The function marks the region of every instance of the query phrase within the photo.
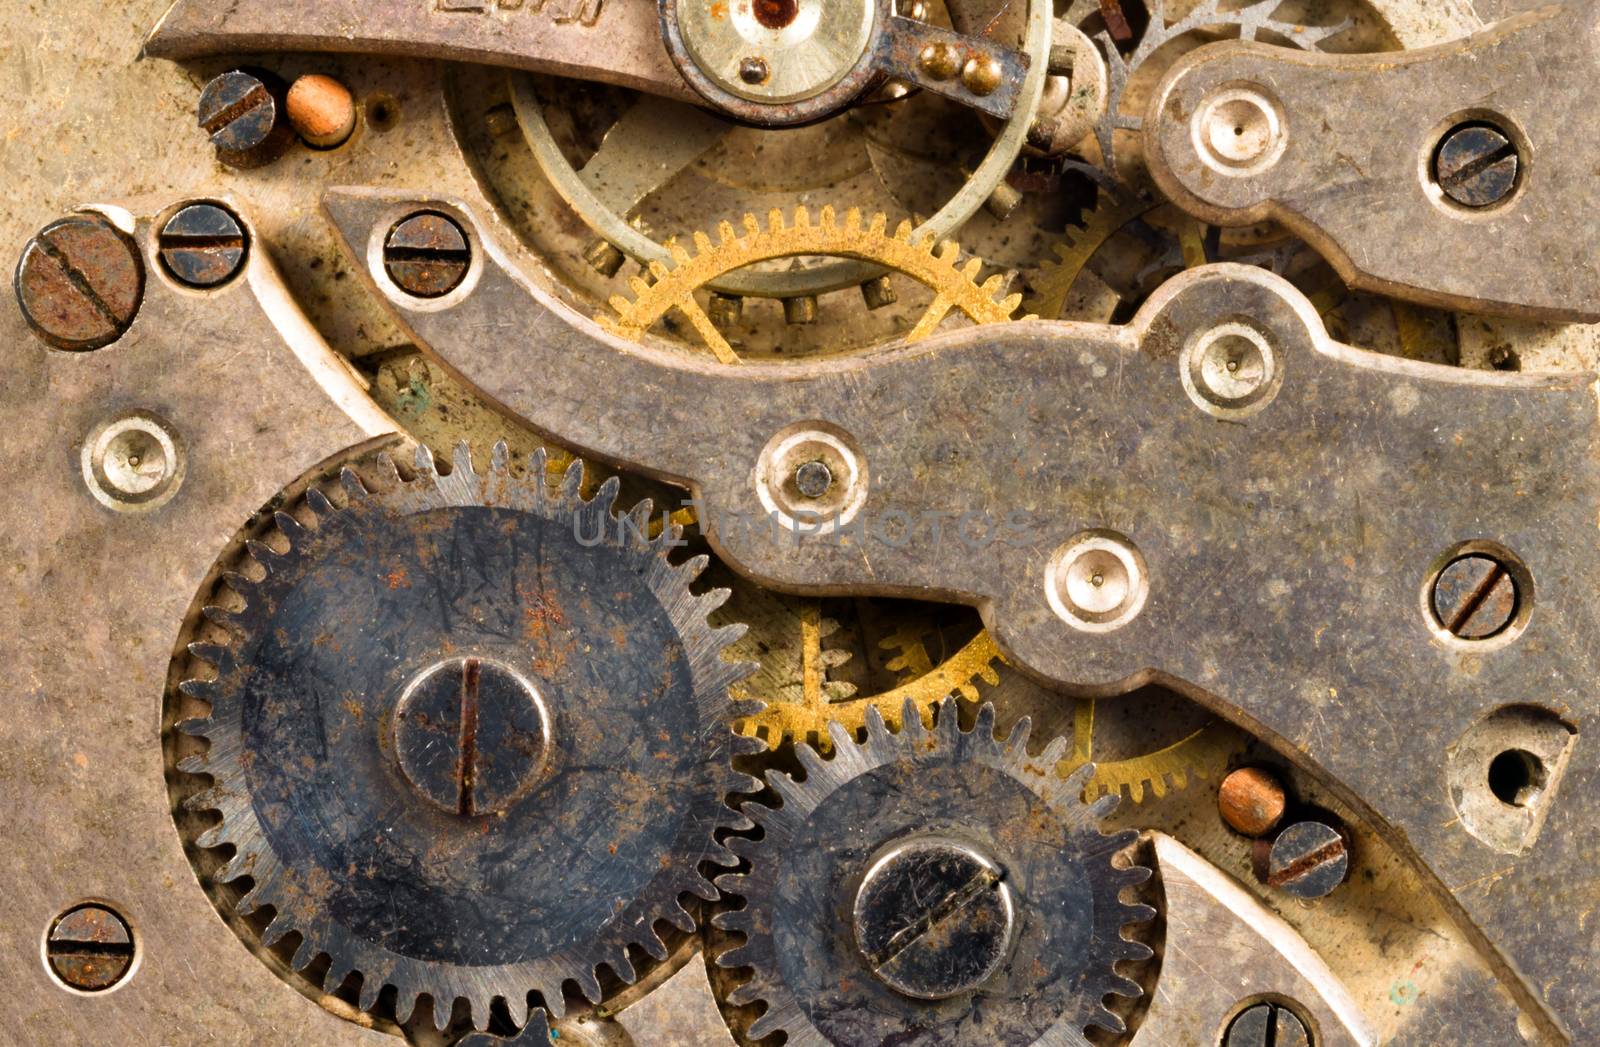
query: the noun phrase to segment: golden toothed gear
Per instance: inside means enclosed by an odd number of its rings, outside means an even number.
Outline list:
[[[860,211],[852,208],[840,219],[832,206],[824,206],[815,219],[805,207],[797,208],[788,222],[781,210],[771,210],[764,225],[755,215],[744,215],[742,233],[729,222],[719,223],[716,241],[703,232],[693,234],[694,252],[675,242],[668,246],[674,263],[650,262],[651,282],[639,276],[629,279],[634,298],[617,294],[609,302],[617,315],[598,319],[618,335],[637,341],[674,309],[685,317],[708,349],[724,363],[739,363],[739,356],[695,297],[696,293],[724,274],[756,263],[801,256],[841,257],[862,260],[904,274],[933,291],[935,297],[903,340],[912,342],[931,334],[953,310],[978,324],[1012,320],[1022,296],[1003,294],[1007,278],[998,274],[978,284],[982,261],[973,257],[961,262],[961,250],[955,242],[916,237],[911,221],[903,221],[891,232],[883,213],[864,219]]]
[[[1043,262],[1030,281],[1034,292],[1026,304],[1029,312],[1045,319],[1074,319],[1067,307],[1072,290],[1092,257],[1122,228],[1163,204],[1162,200],[1130,193],[1124,195],[1102,192],[1094,207],[1085,213],[1080,227],[1069,228],[1063,239],[1052,246],[1057,259]]]

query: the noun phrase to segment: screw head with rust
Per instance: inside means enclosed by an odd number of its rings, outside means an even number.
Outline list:
[[[1505,132],[1489,123],[1479,121],[1462,124],[1448,132],[1436,150],[1432,163],[1434,180],[1446,197],[1459,206],[1475,209],[1490,207],[1505,201],[1514,193],[1520,179],[1522,160],[1515,144]]]
[[[14,278],[15,292],[24,317],[37,337],[54,348],[71,351],[91,351],[112,344],[128,330],[139,310],[144,290],[144,270],[136,245],[101,216],[83,215],[61,219],[45,227],[25,247]]]
[[[87,904],[67,911],[52,924],[46,939],[46,958],[51,972],[65,985],[81,992],[102,992],[115,986],[127,976],[134,959],[134,939],[125,920],[107,907],[96,904]]]
[[[394,746],[402,774],[420,794],[444,810],[467,818],[501,812],[523,797],[539,779],[550,757],[549,719],[538,688],[511,667],[492,660],[464,657],[443,660],[426,668],[407,685],[395,710],[393,726]]]
[[[1304,900],[1316,900],[1331,894],[1347,877],[1349,866],[1349,851],[1343,835],[1334,827],[1318,821],[1301,821],[1286,827],[1272,844],[1268,862],[1267,884]]]
[[[1222,1042],[1222,1047],[1312,1047],[1311,1035],[1305,1022],[1289,1008],[1271,1001],[1264,1001],[1253,1005],[1240,1012],[1229,1025]]]
[[[1430,601],[1435,618],[1440,626],[1455,637],[1465,640],[1487,640],[1504,632],[1516,618],[1520,602],[1520,595],[1515,577],[1500,560],[1482,553],[1474,553],[1457,558],[1445,566],[1433,583]]]
[[[293,132],[285,117],[285,91],[281,82],[265,72],[234,70],[214,78],[203,90],[197,108],[197,121],[210,137],[222,162],[235,168],[246,169],[264,166],[281,156],[292,140]]]
[[[471,263],[471,248],[462,227],[448,216],[435,212],[421,212],[403,219],[389,233],[384,246],[385,271],[401,290],[417,298],[431,299],[445,296],[460,286],[467,276]]]
[[[248,238],[239,220],[225,208],[212,203],[197,203],[182,208],[165,223],[158,237],[158,253],[168,272],[183,285],[200,289],[218,288],[231,280],[242,270],[248,253]]]
[[[976,990],[1003,964],[1009,952],[1015,924],[1014,899],[1001,868],[971,845],[940,837],[927,837],[900,842],[874,860],[864,872],[853,906],[854,933],[859,952],[873,974],[899,993],[919,999],[939,1000]]]

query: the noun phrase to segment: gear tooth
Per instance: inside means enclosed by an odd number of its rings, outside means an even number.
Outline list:
[[[1154,957],[1154,952],[1151,947],[1141,942],[1124,940],[1121,959],[1131,962],[1144,962]],[[1149,909],[1151,915],[1131,922],[1146,922],[1154,917],[1154,909]],[[1125,993],[1122,995],[1142,995],[1142,989],[1134,982],[1136,993]]]
[[[519,1029],[523,1029],[529,1025],[529,1018],[530,1008],[526,992],[503,997],[503,1001],[513,1026]],[[486,1013],[482,1016],[485,1020],[490,1016]],[[479,1018],[475,1011],[474,1018]]]
[[[207,681],[191,679],[183,681],[177,686],[181,695],[214,705],[216,692],[214,681]],[[205,732],[211,725],[210,718],[187,718],[179,722],[176,726],[178,732],[204,738]]]
[[[803,205],[799,205],[794,208],[792,223],[795,229],[808,229],[811,225],[811,217],[808,209]]]
[[[881,742],[887,739],[890,733],[880,710],[875,705],[868,707],[865,716],[869,742]]]
[[[529,455],[529,478],[534,484],[537,490],[542,491],[544,487],[543,481],[548,473],[549,455],[545,447],[539,446]]]
[[[731,222],[725,220],[719,222],[717,229],[719,240],[725,245],[735,242],[738,238],[738,233]],[[745,215],[743,220],[747,230],[754,217],[750,215]]]
[[[694,917],[679,901],[675,900],[668,905],[662,915],[663,919],[682,932],[691,934],[695,932],[696,926]]]
[[[1008,282],[1006,274],[998,273],[991,276],[981,284],[980,290],[986,298],[994,300]]]
[[[836,229],[837,223],[835,208],[832,204],[827,204],[822,207],[820,211],[818,224],[827,229]]]
[[[424,443],[418,443],[414,456],[414,467],[420,478],[428,478],[436,481],[439,477],[436,461],[432,449]]]
[[[441,1033],[450,1026],[454,1008],[453,1001],[435,996],[431,994],[426,994],[429,1000],[433,1026]],[[486,1028],[489,1015],[490,1005],[488,1000],[468,999],[469,1022],[476,1028]]]
[[[280,562],[284,557],[264,542],[257,539],[248,539],[245,543],[246,550],[255,561],[271,571],[272,565]]]
[[[305,497],[307,503],[313,512],[319,516],[327,516],[337,511],[323,492],[317,488],[313,487],[307,490]]]
[[[996,716],[995,706],[991,703],[983,703],[977,712],[974,732],[987,740],[991,740],[995,738]],[[956,704],[953,699],[946,699],[951,717],[955,719]],[[945,716],[945,710],[941,708],[940,717]]]
[[[358,1009],[364,1012],[371,1012],[376,1006],[383,987],[381,980],[369,973],[361,972],[361,986],[358,998]]]
[[[975,281],[982,268],[982,260],[976,257],[971,257],[961,268],[961,272],[967,279]],[[946,241],[940,248],[947,251],[952,261],[959,257],[960,249],[954,241]]]
[[[227,588],[248,602],[257,590],[256,583],[247,576],[236,571],[227,571],[222,574],[222,579]],[[229,629],[235,629],[239,626],[236,614],[227,608],[217,605],[209,604],[202,608],[202,615],[206,620]]]
[[[737,1006],[747,1006],[761,1001],[760,990],[754,983],[744,983],[731,990],[729,994],[729,1001]],[[740,964],[741,967],[748,967],[750,964]]]
[[[621,486],[620,478],[614,475],[607,478],[598,488],[588,504],[599,510],[610,513],[615,505]],[[575,496],[581,488],[582,482],[582,470],[580,465],[578,469],[578,479],[571,493]],[[568,475],[570,484],[572,471],[569,467]]]
[[[401,1025],[408,1023],[414,1015],[421,994],[417,990],[402,986],[397,986],[397,992],[394,1006],[396,1022]]]
[[[1120,796],[1116,794],[1108,794],[1093,801],[1089,806],[1090,814],[1097,820],[1103,820],[1115,811],[1120,801]]]
[[[795,747],[795,755],[810,779],[825,774],[827,770],[827,761],[822,758],[811,745],[802,744]]]
[[[290,964],[293,970],[302,972],[318,957],[319,951],[309,938],[302,937],[294,953]],[[325,985],[317,985],[318,988],[325,988]]]
[[[669,275],[670,269],[661,260],[653,259],[647,263],[647,270],[658,280],[663,279]],[[649,287],[648,282],[644,286]]]
[[[543,1008],[552,1017],[557,1020],[564,1018],[566,1011],[565,997],[560,984],[552,985],[541,983],[536,985],[534,989]]]
[[[690,263],[692,259],[690,252],[677,241],[673,239],[668,246],[669,253],[676,266],[681,266]],[[666,275],[664,266],[663,272],[657,275]],[[652,263],[652,271],[654,266],[660,263]]]
[[[636,299],[644,297],[650,291],[650,284],[642,277],[635,275],[629,277],[627,281],[629,288],[633,293]]]
[[[1126,1030],[1125,1022],[1118,1015],[1106,1008],[1101,1004],[1088,1023],[1102,1028],[1115,1035],[1122,1035]],[[1108,987],[1108,992],[1114,992],[1117,990]],[[1113,979],[1111,985],[1118,979]]]
[[[392,489],[400,485],[403,481],[395,461],[388,451],[381,451],[375,459],[375,470],[381,477],[385,489]]]
[[[1039,759],[1039,766],[1048,769],[1057,767],[1066,756],[1070,744],[1064,738],[1056,737],[1047,744]],[[1067,779],[1067,785],[1074,791],[1080,791],[1087,780],[1087,775],[1082,774],[1084,768],[1078,768]],[[1093,773],[1093,765],[1083,765],[1089,769],[1089,774]]]
[[[786,221],[780,208],[770,208],[767,214],[767,226],[768,230],[775,233],[785,231],[786,227]]]
[[[609,302],[610,306],[621,316],[626,317],[633,305],[633,301],[624,296],[619,294],[615,294],[610,297]]]
[[[778,1032],[784,1031],[783,1026],[775,1010],[769,1009],[751,1024],[748,1035],[752,1041],[758,1041]]]
[[[490,459],[490,467],[491,473],[498,477],[509,477],[511,456],[510,447],[506,440],[500,439],[495,441],[491,448]]]
[[[702,256],[709,254],[714,250],[713,242],[705,232],[697,230],[693,234],[693,240],[695,247],[696,253]],[[731,230],[731,226],[727,227]]]
[[[617,978],[625,984],[631,985],[637,981],[638,975],[625,950],[619,949],[608,959],[606,964]],[[664,945],[651,929],[646,928],[638,944],[654,959],[663,962],[666,958],[666,950]],[[655,945],[650,944],[649,939],[654,939]]]
[[[193,657],[215,668],[220,667],[230,650],[225,646],[209,643],[193,642],[187,645],[187,651]]]
[[[892,238],[906,243],[915,245],[914,236],[915,228],[909,219],[905,219],[898,223]],[[876,226],[877,219],[875,215],[874,224]]]
[[[1003,312],[1009,316],[1014,315],[1022,305],[1023,297],[1020,293],[1013,293],[1000,300],[999,305]]]
[[[198,775],[206,773],[210,762],[204,754],[194,754],[177,762],[176,769],[185,774]]]
[[[562,476],[560,488],[562,496],[569,501],[576,501],[580,500],[585,474],[584,466],[581,460],[574,459]],[[605,503],[602,507],[609,508],[609,503]]]
[[[270,948],[280,943],[287,935],[295,930],[287,912],[280,909],[275,914],[261,935],[261,941],[264,946]]]
[[[836,750],[853,744],[854,738],[851,732],[840,722],[836,720],[830,720],[827,725],[827,732],[833,749]]]
[[[597,976],[592,969],[585,968],[575,972],[574,980],[585,998],[592,1003],[598,1004],[604,997]]]
[[[359,476],[351,466],[346,466],[341,469],[339,476],[340,482],[346,492],[347,496],[352,500],[364,500],[369,497],[369,492]]]

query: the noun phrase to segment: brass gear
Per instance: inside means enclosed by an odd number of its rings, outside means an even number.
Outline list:
[[[615,295],[610,302],[617,315],[597,318],[618,335],[638,341],[673,309],[684,315],[709,350],[723,363],[738,363],[741,359],[694,296],[697,292],[724,274],[760,262],[799,256],[828,256],[860,259],[906,275],[933,291],[934,298],[905,339],[908,343],[930,335],[953,309],[977,324],[1010,321],[1021,302],[1021,295],[1003,295],[1007,278],[998,274],[979,284],[976,279],[983,265],[977,257],[960,263],[961,251],[955,241],[918,238],[909,219],[890,232],[886,216],[877,213],[864,221],[860,210],[848,209],[841,222],[832,206],[824,206],[814,219],[805,207],[797,208],[788,222],[780,210],[769,211],[765,225],[753,214],[744,215],[742,235],[730,222],[719,223],[716,242],[702,231],[693,235],[694,253],[676,241],[668,245],[674,263],[649,262],[650,281],[636,275],[628,281],[634,297]]]
[[[1064,315],[1071,290],[1094,254],[1122,228],[1160,206],[1165,201],[1131,193],[1115,193],[1102,189],[1094,206],[1084,214],[1082,226],[1069,231],[1052,247],[1057,259],[1043,262],[1031,282],[1035,293],[1026,304],[1030,312],[1045,319],[1071,319]]]

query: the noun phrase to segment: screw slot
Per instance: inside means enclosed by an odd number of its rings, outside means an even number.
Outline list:
[[[119,339],[130,327],[139,310],[144,290],[144,269],[135,245],[106,219],[97,215],[80,215],[58,220],[41,230],[25,247],[13,281],[21,312],[36,336],[55,349],[81,352],[104,348]]]
[[[1504,203],[1514,196],[1519,186],[1523,170],[1522,155],[1512,135],[1492,121],[1480,119],[1459,123],[1447,131],[1433,152],[1430,167],[1431,180],[1446,199],[1457,206],[1471,210],[1484,210]]]
[[[1509,643],[1525,628],[1531,609],[1533,582],[1528,569],[1509,551],[1487,542],[1469,542],[1457,547],[1441,559],[1423,593],[1429,627],[1443,640],[1482,649],[1483,645]]]
[[[394,226],[385,239],[383,257],[385,272],[400,290],[414,298],[435,299],[445,297],[462,285],[471,269],[472,251],[465,232],[455,220],[439,212],[423,211],[406,217]]]
[[[135,957],[134,937],[126,921],[117,913],[102,905],[85,904],[67,911],[53,921],[46,936],[45,955],[47,968],[59,983],[68,989],[84,993],[102,993],[122,983],[132,970]]]
[[[248,237],[240,221],[227,209],[212,203],[197,203],[182,207],[164,223],[157,239],[158,254],[168,275],[186,287],[204,290],[219,288],[235,278],[244,268],[249,249]]]

